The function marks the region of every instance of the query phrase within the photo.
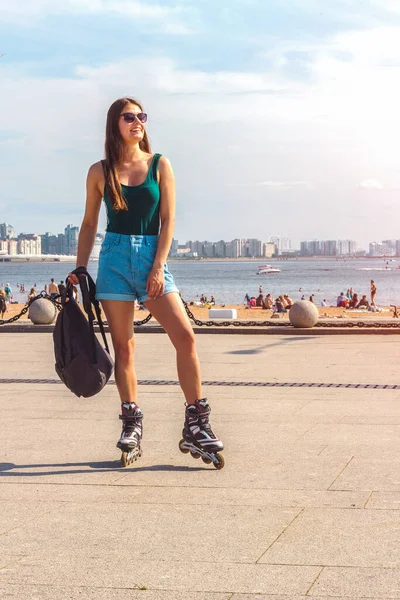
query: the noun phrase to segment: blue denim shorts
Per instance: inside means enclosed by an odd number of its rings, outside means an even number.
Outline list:
[[[153,266],[158,243],[158,236],[116,234],[111,232],[107,232],[100,250],[96,286],[96,299],[101,300],[112,300],[133,301],[137,299],[140,303],[149,300],[146,288],[147,279]],[[179,292],[165,262],[164,269],[165,284],[164,295],[173,292]]]

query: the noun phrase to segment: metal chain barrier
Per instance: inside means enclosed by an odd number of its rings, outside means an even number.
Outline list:
[[[190,310],[186,302],[182,299],[184,305],[189,318],[198,326],[207,326],[226,327],[230,326],[243,327],[266,327],[270,326],[277,327],[292,327],[291,323],[287,321],[273,321],[269,320],[263,321],[259,320],[255,321],[222,321],[218,322],[214,321],[203,321],[196,319]],[[361,328],[400,328],[400,322],[387,323],[373,322],[365,322],[345,321],[344,319],[339,322],[319,322],[313,327],[326,328],[324,327],[337,328],[350,328],[354,327]],[[394,316],[397,317],[397,310],[395,310]]]
[[[262,320],[244,321],[231,320],[223,321],[200,320],[195,317],[189,308],[188,304],[182,299],[188,317],[199,327],[227,327],[231,326],[236,327],[292,327],[291,323],[287,321],[270,320],[260,321]],[[340,320],[340,322],[319,322],[313,327],[320,328],[380,328],[384,329],[391,328],[400,328],[400,320],[392,323],[375,321],[350,321]],[[15,315],[9,319],[0,319],[0,325],[14,323],[27,313],[31,304],[35,301],[41,298],[47,299],[55,305],[58,311],[62,310],[62,305],[60,301],[52,297],[45,291],[41,291],[38,295],[28,301],[19,314]],[[153,315],[150,312],[147,317],[140,321],[134,321],[134,326],[140,326],[144,325],[150,321]],[[393,317],[398,319],[397,307],[391,306],[395,309]],[[108,325],[107,321],[104,321],[104,325]],[[93,324],[97,324],[96,320]]]
[[[24,307],[19,314],[15,315],[9,319],[0,319],[0,325],[12,323],[19,319],[28,312],[30,305],[35,301],[41,298],[49,299],[56,307],[59,312],[62,307],[60,302],[50,296],[47,292],[43,290],[36,296],[32,298],[26,303]]]

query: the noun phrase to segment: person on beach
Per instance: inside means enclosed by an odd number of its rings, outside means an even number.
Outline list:
[[[256,305],[257,307],[261,307],[263,306],[264,298],[263,294],[261,293],[260,293],[256,300]]]
[[[249,306],[251,298],[250,297],[248,293],[246,293],[244,299],[244,304],[247,306]]]
[[[50,283],[48,287],[48,292],[53,299],[57,298],[57,297],[59,294],[59,289],[53,278],[52,278]]]
[[[290,309],[293,305],[293,301],[286,293],[283,297],[286,303],[285,308]]]
[[[34,287],[32,287],[28,295],[28,299],[27,297],[28,302],[36,296],[36,291]]]
[[[268,293],[265,297],[263,303],[263,309],[265,310],[272,309],[273,305],[273,301],[272,297],[270,293]]]
[[[376,306],[375,301],[377,290],[376,283],[375,285],[374,280],[371,280],[370,283],[371,304],[371,306]]]
[[[337,298],[337,307],[346,307],[348,302],[344,294],[344,292],[341,292],[339,296]]]
[[[5,295],[5,299],[7,304],[11,304],[12,296],[12,289],[10,285],[10,283],[6,283],[6,285],[4,288]]]
[[[165,330],[176,350],[178,378],[186,401],[182,451],[202,452],[203,459],[206,452],[213,456],[221,469],[224,460],[214,454],[223,449],[223,444],[213,432],[209,421],[210,407],[202,392],[200,367],[193,330],[173,278],[166,263],[174,232],[175,206],[175,184],[171,164],[165,156],[152,152],[146,129],[147,115],[138,101],[128,96],[117,100],[110,106],[107,116],[105,142],[105,159],[92,165],[88,171],[86,208],[79,236],[76,266],[86,268],[95,242],[100,208],[103,198],[107,213],[107,226],[98,261],[97,287],[97,299],[101,301],[109,326],[115,354],[115,377],[121,404],[122,433],[116,445],[124,452],[140,451],[143,414],[137,403],[137,380],[134,367],[134,350],[135,338],[133,328],[135,298],[146,307]],[[76,274],[69,274],[68,281],[75,285],[79,282]],[[154,373],[158,365],[154,361]],[[169,411],[165,408],[165,419]]]
[[[321,307],[326,307],[327,305],[326,299],[323,299],[320,304]]]
[[[6,302],[5,293],[3,289],[0,289],[0,318],[3,319],[4,317],[4,315],[7,310],[7,306]]]
[[[368,310],[370,306],[366,295],[363,295],[361,299],[357,305],[356,308],[366,307]]]
[[[287,311],[284,307],[280,297],[278,297],[275,301],[275,312],[280,313],[286,313]]]
[[[349,307],[350,309],[354,309],[358,306],[359,300],[358,295],[357,293],[353,293],[352,298],[349,303]]]
[[[309,301],[313,303],[314,303],[314,294],[311,294],[309,298]]]
[[[62,280],[58,286],[59,294],[61,295],[65,292],[66,286],[64,285],[64,281]]]

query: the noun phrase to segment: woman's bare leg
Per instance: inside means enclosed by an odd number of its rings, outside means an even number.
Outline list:
[[[134,367],[134,336],[133,329],[134,307],[133,302],[110,300],[102,300],[101,304],[104,310],[110,330],[113,345],[115,354],[115,378],[121,402],[136,402],[137,396],[137,379]]]
[[[201,377],[199,360],[196,349],[195,337],[193,331],[181,300],[178,293],[169,293],[155,300],[149,300],[144,303],[145,305],[165,330],[174,346],[177,354],[177,368],[178,376],[181,387],[186,399],[187,404],[191,404],[202,398]]]

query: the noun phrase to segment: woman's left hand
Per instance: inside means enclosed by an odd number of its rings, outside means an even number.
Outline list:
[[[155,299],[163,295],[165,286],[164,269],[162,268],[153,268],[150,273],[147,280],[146,289],[148,296],[150,300]]]

